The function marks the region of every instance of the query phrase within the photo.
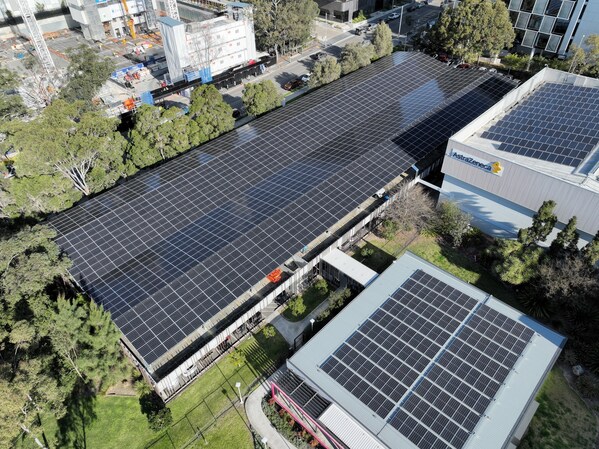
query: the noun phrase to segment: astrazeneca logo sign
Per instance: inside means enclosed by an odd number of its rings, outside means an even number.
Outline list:
[[[503,167],[500,162],[490,162],[468,154],[459,151],[455,150],[451,150],[449,157],[457,160],[461,162],[489,173],[493,174],[497,176],[502,176],[503,171]]]

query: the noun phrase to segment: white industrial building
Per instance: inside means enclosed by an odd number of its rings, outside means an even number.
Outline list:
[[[156,19],[155,14],[156,9],[155,0],[68,0],[67,3],[73,19],[79,24],[84,35],[88,39],[100,41],[112,37],[117,38],[155,28]]]
[[[582,244],[587,243],[599,229],[599,108],[599,80],[546,68],[504,98],[449,139],[442,168],[444,179],[442,187],[443,194],[460,204],[461,208],[474,217],[474,223],[486,233],[500,237],[516,237],[519,228],[530,226],[532,216],[546,199],[557,202],[555,211],[560,229],[572,216],[576,216]],[[550,236],[545,245],[554,238]]]
[[[201,71],[209,68],[212,75],[223,72],[229,68],[245,64],[256,59],[256,49],[253,20],[252,5],[238,2],[229,2],[227,6],[227,11],[225,15],[204,21],[187,24],[169,17],[163,17],[158,19],[159,28],[162,36],[171,81],[176,82],[184,79],[184,70]]]

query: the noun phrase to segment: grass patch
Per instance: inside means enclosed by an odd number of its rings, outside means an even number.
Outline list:
[[[560,369],[557,367],[552,370],[537,397],[539,407],[531,422],[527,434],[519,445],[519,449],[590,449],[596,446],[594,442],[597,430],[597,422],[595,417],[580,398],[569,387]]]
[[[281,315],[287,320],[291,322],[298,322],[302,320],[307,316],[323,302],[328,296],[330,292],[323,292],[312,285],[305,290],[302,294],[303,299],[305,307],[306,307],[305,311],[297,316],[293,315],[290,308],[286,308]]]
[[[84,429],[81,423],[72,433],[79,435],[79,446],[97,449],[125,448],[130,449],[143,449],[153,442],[152,449],[174,449],[191,440],[197,431],[211,425],[206,434],[209,445],[205,446],[203,441],[196,447],[233,447],[243,449],[253,447],[252,439],[241,410],[233,409],[218,417],[229,405],[240,403],[234,383],[240,381],[243,395],[249,394],[249,387],[256,379],[272,372],[287,355],[288,345],[279,333],[268,339],[260,332],[241,343],[237,348],[244,353],[245,362],[241,367],[236,366],[230,356],[226,356],[200,376],[180,395],[167,405],[171,410],[175,424],[166,431],[154,432],[149,429],[146,417],[141,412],[138,397],[97,396],[93,410],[95,417]],[[51,449],[76,447],[73,441],[62,445],[55,442],[57,423],[53,416],[47,415],[41,419]],[[33,449],[38,448],[30,437],[17,443],[17,449]]]

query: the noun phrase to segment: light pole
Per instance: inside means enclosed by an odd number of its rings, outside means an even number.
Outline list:
[[[240,404],[243,404],[243,400],[240,388],[241,387],[241,383],[237,381],[235,385],[238,391],[240,402]]]
[[[311,330],[313,333],[313,331],[315,320],[316,319],[312,318],[310,320],[311,326]]]

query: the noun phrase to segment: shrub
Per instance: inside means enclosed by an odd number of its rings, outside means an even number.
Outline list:
[[[470,224],[472,217],[468,214],[460,210],[460,208],[454,202],[442,202],[439,207],[439,212],[434,225],[437,232],[448,239],[451,244],[455,247],[461,246],[464,236],[469,232]]]
[[[374,249],[368,246],[366,246],[362,248],[360,252],[360,255],[365,258],[369,257],[374,254]]]
[[[152,414],[148,415],[148,421],[150,429],[154,431],[160,431],[170,426],[173,422],[172,414],[170,409],[168,407],[164,407],[164,408]]]
[[[398,232],[399,228],[398,224],[394,221],[389,219],[385,219],[382,223],[380,227],[380,235],[386,240],[391,240],[395,235]]]
[[[269,339],[275,336],[276,335],[276,331],[273,325],[268,325],[264,327],[262,331],[263,334],[266,339]]]
[[[326,280],[322,278],[319,278],[314,284],[314,288],[321,294],[323,295],[327,293],[329,289],[329,288],[328,284]]]
[[[306,307],[304,303],[303,298],[301,295],[299,295],[289,301],[289,309],[290,309],[293,316],[296,317],[300,316],[306,311]]]
[[[360,10],[357,16],[354,18],[352,20],[353,23],[358,23],[368,19],[367,18],[366,15],[365,15],[363,10]]]

